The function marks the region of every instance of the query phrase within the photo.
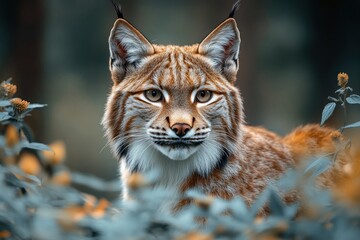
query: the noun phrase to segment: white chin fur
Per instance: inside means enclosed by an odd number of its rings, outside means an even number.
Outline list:
[[[179,161],[188,159],[191,155],[195,153],[198,148],[198,147],[179,148],[175,148],[167,146],[163,146],[155,145],[158,150],[164,155],[170,159],[176,161],[181,160]]]

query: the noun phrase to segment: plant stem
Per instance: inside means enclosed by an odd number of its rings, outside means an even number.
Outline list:
[[[344,128],[347,124],[347,115],[346,102],[346,98],[348,90],[346,89],[343,94],[341,99],[342,103],[342,106],[344,110],[344,122],[343,127],[342,127],[340,132],[343,133],[343,132],[345,128]]]

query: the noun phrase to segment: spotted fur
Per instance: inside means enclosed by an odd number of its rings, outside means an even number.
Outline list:
[[[243,197],[249,204],[272,182],[306,156],[333,152],[337,143],[333,138],[325,136],[337,133],[334,130],[313,125],[298,129],[284,139],[262,128],[248,126],[244,123],[243,104],[239,91],[234,85],[238,68],[238,58],[240,46],[240,34],[233,18],[229,18],[222,23],[199,44],[188,46],[163,46],[152,44],[137,30],[124,19],[118,19],[113,26],[109,39],[110,57],[110,70],[113,82],[113,86],[107,102],[102,123],[114,155],[119,160],[123,186],[123,198],[129,200],[128,182],[129,176],[135,173],[144,173],[154,169],[158,171],[160,178],[157,184],[169,190],[174,198],[170,206],[177,209],[189,202],[181,199],[184,192],[192,188],[198,188],[206,194],[227,199],[237,196]],[[205,102],[199,101],[198,95],[200,91],[211,92],[211,98]],[[146,96],[148,90],[154,96],[161,94],[161,101],[152,101]],[[175,126],[186,127],[186,135],[177,136]],[[293,201],[295,197],[289,196],[285,200]]]

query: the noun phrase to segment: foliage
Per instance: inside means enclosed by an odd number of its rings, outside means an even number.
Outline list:
[[[339,73],[337,78],[338,80],[338,84],[340,88],[334,92],[338,94],[338,97],[336,98],[329,96],[328,98],[331,102],[327,104],[324,108],[322,113],[321,124],[322,125],[326,122],[333,113],[338,103],[343,108],[344,112],[344,125],[342,128],[342,130],[347,128],[360,127],[360,121],[347,125],[347,120],[346,105],[349,104],[360,104],[360,96],[356,94],[352,94],[348,96],[349,92],[352,92],[353,90],[351,87],[347,86],[349,80],[349,76],[345,73]]]
[[[64,166],[65,146],[61,141],[48,145],[34,142],[24,119],[33,109],[46,106],[41,104],[31,104],[23,100],[10,99],[14,94],[14,85],[7,81],[0,85],[0,116],[2,134],[0,138],[0,239],[207,239],[356,239],[360,234],[360,154],[354,158],[358,159],[350,167],[350,175],[346,178],[339,180],[339,185],[330,191],[320,190],[315,187],[314,178],[327,171],[332,161],[326,157],[315,160],[302,171],[289,170],[283,177],[267,188],[252,206],[248,206],[240,197],[227,201],[207,196],[194,190],[187,192],[187,197],[194,201],[187,208],[176,214],[158,211],[164,199],[171,197],[165,189],[159,189],[155,194],[153,190],[149,193],[152,185],[157,179],[156,173],[134,178],[130,189],[137,200],[129,202],[109,201],[105,199],[99,199],[79,191],[72,185],[80,184],[102,191],[120,192],[118,180],[107,182],[92,176],[71,172]],[[325,107],[322,124],[329,118],[338,103],[345,107],[346,102],[350,104],[359,104],[358,95],[346,95],[353,90],[345,85],[343,80],[337,99],[331,98],[331,107]],[[282,201],[281,193],[290,192],[296,190],[302,193],[305,200],[302,204],[298,203],[287,205]],[[260,217],[259,211],[267,206],[271,213],[266,217]],[[348,129],[352,124],[342,127]],[[359,126],[356,122],[353,127]]]

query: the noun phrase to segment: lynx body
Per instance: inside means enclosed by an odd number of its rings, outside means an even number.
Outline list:
[[[230,17],[222,23],[199,44],[188,46],[162,46],[151,44],[143,35],[124,19],[120,18],[114,24],[109,38],[110,58],[110,68],[113,84],[107,103],[102,123],[114,155],[119,159],[124,199],[129,199],[128,184],[129,176],[136,173],[144,173],[154,169],[159,172],[161,177],[157,184],[169,190],[174,196],[173,208],[178,208],[188,202],[180,201],[182,193],[191,188],[197,188],[209,195],[226,199],[230,199],[235,196],[240,196],[250,204],[271,182],[277,179],[289,168],[293,167],[303,158],[334,152],[340,134],[334,130],[316,125],[310,125],[297,129],[284,139],[264,129],[245,125],[242,100],[239,91],[234,85],[238,69],[238,59],[240,44],[240,35],[234,19]],[[292,201],[295,196],[288,196],[287,201]],[[327,181],[325,175],[323,183]]]

